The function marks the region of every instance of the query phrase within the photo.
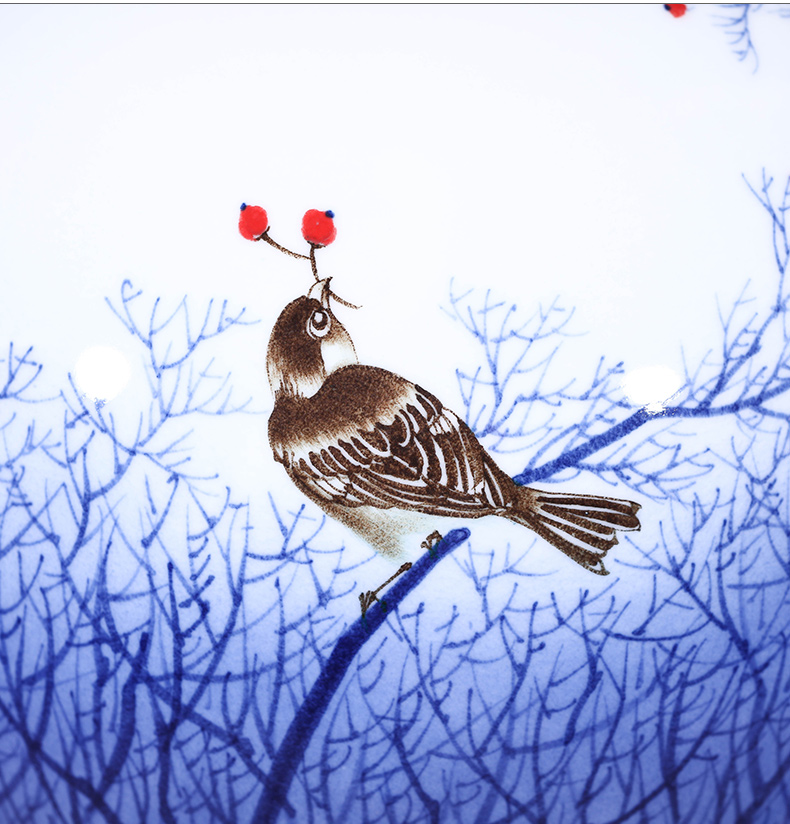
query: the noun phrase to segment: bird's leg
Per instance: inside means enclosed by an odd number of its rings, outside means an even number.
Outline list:
[[[412,565],[409,561],[402,565],[391,577],[375,590],[362,593],[359,594],[359,598],[361,607],[362,616],[363,620],[367,610],[374,602],[379,600],[376,594],[379,592],[396,578],[410,569]],[[381,600],[382,608],[386,611],[387,607],[385,601]]]
[[[436,553],[435,549],[438,544],[444,537],[439,532],[435,530],[421,543],[421,547],[427,550],[433,559],[436,557]]]

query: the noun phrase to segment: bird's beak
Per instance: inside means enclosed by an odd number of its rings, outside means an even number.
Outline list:
[[[307,295],[308,298],[319,300],[324,307],[328,309],[330,308],[329,303],[330,293],[331,295],[330,285],[331,277],[318,281],[312,286]]]

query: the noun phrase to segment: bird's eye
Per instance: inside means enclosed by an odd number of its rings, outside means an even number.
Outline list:
[[[330,330],[331,323],[329,313],[323,310],[316,310],[311,314],[308,324],[308,333],[313,337],[320,338],[326,336]]]

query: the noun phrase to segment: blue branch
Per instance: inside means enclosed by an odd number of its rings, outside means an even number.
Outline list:
[[[357,620],[338,641],[321,672],[300,707],[290,725],[273,761],[268,778],[268,790],[263,793],[252,819],[255,824],[274,824],[287,798],[288,790],[310,740],[361,648],[384,623],[388,612],[394,609],[417,587],[442,558],[469,538],[469,529],[462,528],[451,531],[430,553],[426,553],[411,569],[396,582],[386,596],[386,607],[379,603],[370,608],[364,617]]]

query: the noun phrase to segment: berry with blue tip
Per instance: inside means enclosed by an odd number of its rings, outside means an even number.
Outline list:
[[[304,238],[313,246],[327,246],[335,240],[337,232],[333,221],[334,213],[330,210],[323,211],[312,209],[306,212],[302,221],[302,233]]]
[[[239,221],[239,230],[242,236],[249,240],[258,240],[267,230],[269,226],[267,213],[262,207],[256,206],[250,206],[242,202]]]

